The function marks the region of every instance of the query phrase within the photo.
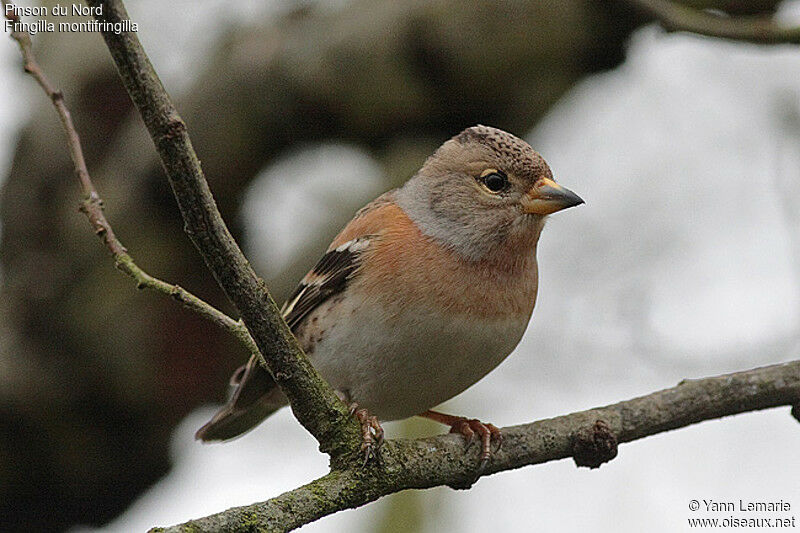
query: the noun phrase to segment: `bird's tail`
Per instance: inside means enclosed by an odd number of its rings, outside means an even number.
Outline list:
[[[260,364],[256,355],[250,358],[247,364],[239,368],[233,375],[231,379],[231,385],[236,387],[229,401],[215,414],[213,418],[196,432],[195,438],[207,442],[228,440],[239,436],[254,428],[262,421],[287,403],[285,397],[280,391],[268,372]]]

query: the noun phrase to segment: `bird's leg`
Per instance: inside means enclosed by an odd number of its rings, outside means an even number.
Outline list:
[[[430,410],[418,415],[452,427],[450,433],[459,433],[463,435],[467,442],[467,449],[471,445],[476,434],[481,438],[481,461],[479,469],[481,471],[485,468],[492,453],[491,444],[493,440],[497,442],[497,451],[502,445],[502,435],[499,429],[491,423],[482,423],[480,420],[446,414]]]
[[[336,391],[337,396],[344,402],[349,404],[350,414],[358,420],[361,426],[362,436],[362,444],[361,449],[364,454],[364,462],[362,467],[366,465],[372,457],[380,461],[379,452],[380,448],[384,440],[384,431],[379,422],[376,416],[370,415],[367,409],[361,407],[355,402],[350,402],[348,392]]]
[[[370,415],[366,409],[359,407],[357,403],[350,404],[350,412],[358,420],[361,425],[362,435],[362,444],[361,448],[364,455],[364,462],[362,467],[366,465],[372,457],[380,461],[379,452],[380,448],[384,440],[384,431],[379,422],[376,416]]]

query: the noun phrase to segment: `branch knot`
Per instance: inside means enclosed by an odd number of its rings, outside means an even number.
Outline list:
[[[577,466],[583,466],[591,469],[598,468],[604,463],[608,462],[617,456],[618,450],[618,439],[606,421],[598,419],[590,426],[579,429],[573,436],[572,449],[573,458]]]

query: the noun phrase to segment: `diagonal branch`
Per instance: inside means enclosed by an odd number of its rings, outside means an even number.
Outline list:
[[[616,445],[712,419],[800,402],[800,360],[709,378],[683,381],[675,387],[608,406],[503,429],[504,441],[502,449],[495,453],[485,472],[489,474],[571,457],[581,466],[597,467],[616,456]],[[384,444],[382,465],[363,471],[356,467],[334,471],[308,484],[264,502],[236,508],[169,528],[151,530],[172,533],[183,531],[212,532],[223,531],[288,531],[338,511],[360,506],[401,490],[448,485],[457,488],[466,488],[476,481],[475,472],[479,461],[478,454],[465,454],[461,438],[452,434],[425,439],[388,441]]]
[[[783,27],[770,17],[755,16],[741,17],[728,17],[685,6],[670,0],[626,0],[634,7],[656,18],[667,31],[683,31],[713,37],[759,44],[779,44],[783,43],[800,44],[800,27]]]
[[[260,351],[271,374],[289,400],[295,415],[302,425],[319,441],[321,448],[335,459],[355,450],[360,442],[359,427],[335,393],[312,366],[290,331],[262,280],[258,278],[230,233],[219,212],[183,122],[134,32],[117,30],[128,28],[125,22],[130,20],[121,0],[89,0],[98,22],[108,24],[102,33],[125,86],[142,117],[160,157],[185,223],[185,229],[219,284],[237,309]]]
[[[116,236],[103,211],[103,203],[91,179],[85,160],[79,136],[65,102],[63,93],[55,88],[43,72],[34,55],[29,32],[13,30],[10,35],[18,44],[22,55],[24,71],[34,78],[53,104],[58,114],[67,138],[67,143],[84,198],[81,202],[79,208],[87,217],[95,232],[113,256],[116,268],[132,278],[140,289],[150,289],[171,297],[186,307],[231,333],[242,342],[252,354],[258,351],[252,338],[242,323],[235,320],[178,285],[173,285],[151,276],[139,267]],[[13,23],[21,22],[13,10],[4,9],[10,2],[3,2],[5,17]]]

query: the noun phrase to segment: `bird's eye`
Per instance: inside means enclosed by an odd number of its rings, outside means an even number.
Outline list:
[[[488,190],[494,193],[498,193],[504,190],[508,184],[508,178],[502,171],[491,169],[484,172],[481,176],[481,181]]]

